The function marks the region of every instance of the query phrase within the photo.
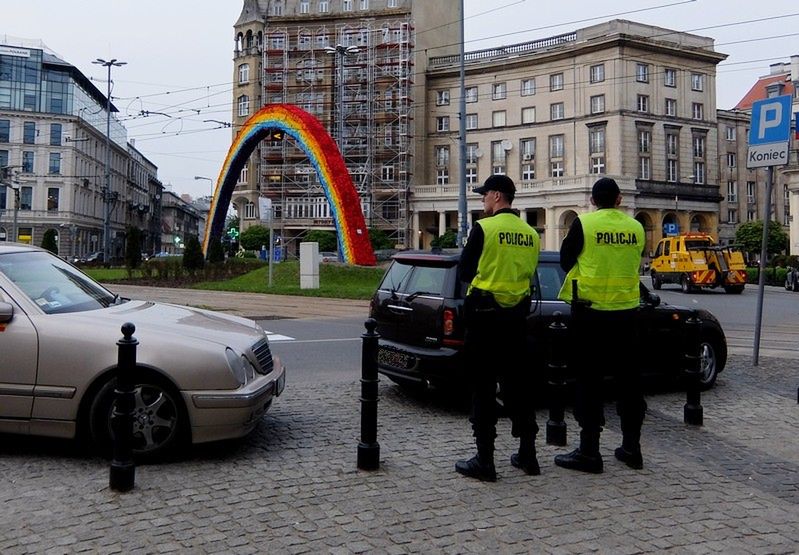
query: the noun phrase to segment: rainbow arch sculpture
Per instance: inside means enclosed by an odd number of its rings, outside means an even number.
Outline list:
[[[243,125],[231,146],[218,177],[209,213],[209,223],[206,228],[202,251],[207,255],[211,238],[220,239],[224,230],[225,219],[235,186],[243,166],[260,141],[271,134],[279,131],[291,136],[308,156],[318,175],[321,184],[329,203],[338,235],[338,248],[345,262],[354,265],[375,266],[376,262],[361,208],[359,198],[338,147],[319,120],[309,113],[294,105],[286,104],[268,104],[250,117]]]

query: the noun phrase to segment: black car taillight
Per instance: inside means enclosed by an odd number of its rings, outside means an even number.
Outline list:
[[[443,334],[445,337],[453,335],[455,328],[455,311],[450,308],[445,308],[443,315]]]

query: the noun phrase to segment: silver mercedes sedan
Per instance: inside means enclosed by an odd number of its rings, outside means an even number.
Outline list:
[[[278,357],[273,357],[265,331],[255,322],[231,315],[161,303],[120,298],[65,261],[40,248],[11,243],[0,243],[0,432],[66,438],[82,437],[105,453],[112,440],[110,416],[114,408],[115,371],[118,361],[118,340],[122,338],[121,327],[126,322],[134,323],[137,338],[134,423],[134,455],[140,458],[157,458],[185,442],[199,443],[245,436],[253,429],[285,386],[285,370]]]

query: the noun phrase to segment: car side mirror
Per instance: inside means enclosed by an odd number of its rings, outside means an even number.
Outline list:
[[[10,322],[13,318],[14,311],[14,307],[9,303],[4,302],[0,301],[0,323],[6,323]]]
[[[645,299],[646,304],[651,305],[649,306],[655,307],[659,306],[661,302],[660,296],[654,293],[648,292],[646,300]]]

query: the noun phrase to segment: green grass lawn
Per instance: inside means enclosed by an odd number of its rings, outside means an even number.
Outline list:
[[[288,261],[273,265],[272,287],[268,287],[268,266],[265,265],[241,276],[223,281],[201,282],[187,286],[195,289],[252,292],[270,294],[276,294],[357,299],[370,299],[385,271],[385,267],[361,267],[338,264],[320,264],[319,289],[300,289],[299,261]],[[133,271],[133,279],[128,279],[128,271],[123,268],[87,268],[83,271],[96,280],[102,282],[124,281],[135,286],[136,279],[142,277],[138,271]],[[151,280],[147,285],[153,285]],[[164,286],[170,286],[167,281]]]

